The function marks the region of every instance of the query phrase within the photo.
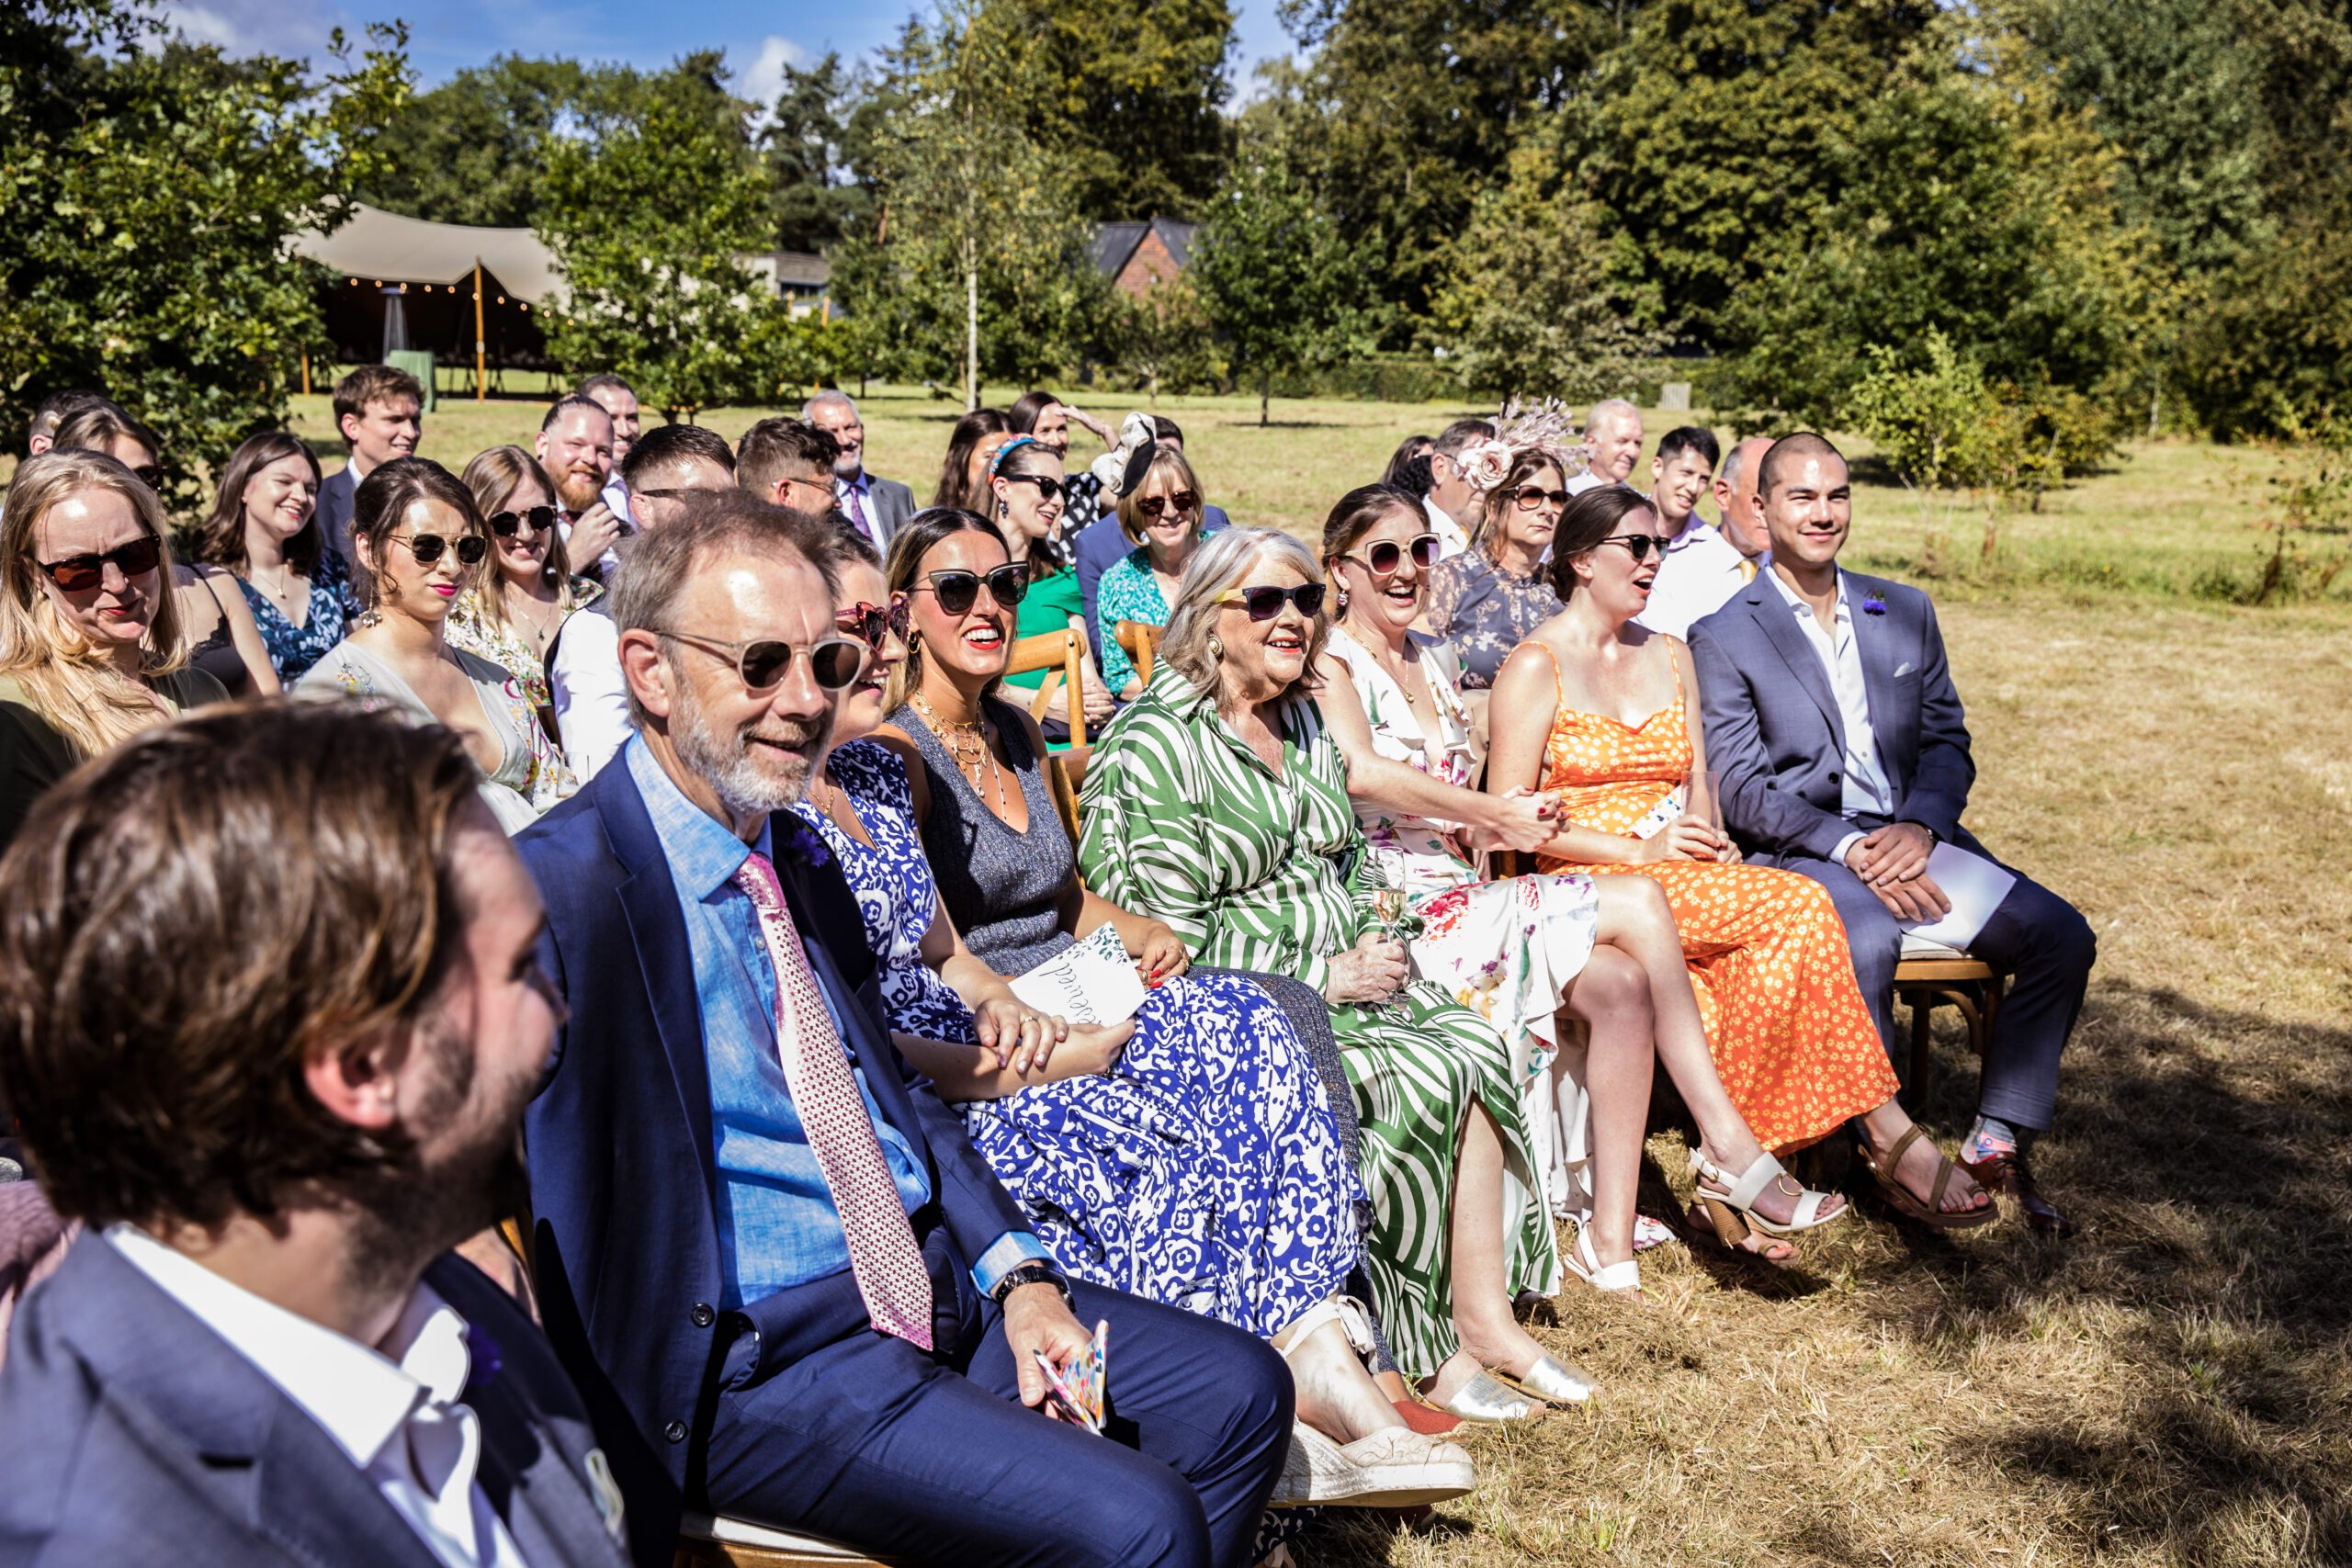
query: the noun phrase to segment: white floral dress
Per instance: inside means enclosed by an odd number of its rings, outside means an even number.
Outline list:
[[[1581,1051],[1571,1051],[1555,1077],[1551,1067],[1561,1054],[1555,1014],[1594,946],[1599,898],[1591,878],[1582,874],[1543,874],[1488,882],[1465,853],[1454,825],[1355,801],[1357,818],[1367,844],[1421,928],[1408,946],[1414,971],[1484,1017],[1512,1048],[1511,1061],[1551,1212],[1582,1221],[1589,1213],[1589,1114]],[[1334,627],[1327,649],[1346,666],[1369,722],[1376,753],[1461,788],[1475,788],[1477,771],[1464,702],[1449,678],[1426,656],[1420,661],[1437,719],[1435,734],[1426,733],[1400,683],[1341,627]]]

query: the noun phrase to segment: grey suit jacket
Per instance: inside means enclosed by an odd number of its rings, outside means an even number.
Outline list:
[[[1690,627],[1689,642],[1699,677],[1709,767],[1720,774],[1724,824],[1743,848],[1772,858],[1798,854],[1826,860],[1852,827],[1840,816],[1844,730],[1839,706],[1821,660],[1780,591],[1761,574],[1724,606]],[[1962,705],[1951,682],[1937,617],[1928,595],[1910,586],[1849,572],[1845,583],[1862,664],[1877,759],[1891,791],[1894,818],[1924,824],[1947,840],[1962,840],[1960,821],[1974,775]]]
[[[8,1485],[0,1488],[0,1568],[73,1563],[171,1563],[185,1568],[438,1568],[438,1561],[342,1449],[268,1379],[96,1235],[85,1235],[54,1275],[25,1299],[0,1375],[0,1433],[5,1433]],[[481,1422],[480,1485],[533,1568],[626,1568],[625,1517],[602,1503],[591,1469],[610,1476],[579,1401],[537,1327],[472,1265],[450,1256],[431,1268],[424,1278],[470,1325],[475,1367],[463,1397]]]
[[[892,536],[911,520],[917,509],[912,491],[907,485],[869,474],[867,499],[869,509],[868,520],[876,548],[887,555]]]

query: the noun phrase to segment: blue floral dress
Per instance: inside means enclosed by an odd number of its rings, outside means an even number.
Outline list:
[[[1306,1051],[1264,991],[1235,976],[1183,976],[1153,991],[1114,1073],[1060,1080],[961,1108],[972,1142],[1030,1218],[1040,1238],[1070,1274],[1271,1337],[1317,1302],[1340,1292],[1358,1257],[1356,1210],[1367,1198],[1342,1148],[1320,1076]],[[854,808],[874,843],[862,843],[809,804],[796,807],[838,855],[859,904],[869,943],[882,963],[881,991],[894,1032],[958,1043],[974,1041],[971,1013],[919,953],[941,899],[923,850],[903,760],[880,743],[861,739],[832,752],[828,774]]]
[[[360,613],[345,561],[336,551],[322,548],[311,574],[306,623],[297,627],[272,600],[240,574],[236,579],[254,615],[271,662],[282,684],[289,688],[330,649],[344,639],[349,622]]]

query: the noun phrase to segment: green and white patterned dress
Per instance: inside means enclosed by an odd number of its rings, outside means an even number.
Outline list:
[[[1220,717],[1210,696],[1164,663],[1142,697],[1114,721],[1095,748],[1085,776],[1080,866],[1088,887],[1125,908],[1166,920],[1201,964],[1289,975],[1320,990],[1329,979],[1329,961],[1381,922],[1374,900],[1385,885],[1364,846],[1345,788],[1345,764],[1312,699],[1297,696],[1283,707],[1284,765],[1278,777]],[[1454,1164],[1462,1129],[1473,1102],[1484,1103],[1501,1129],[1513,1191],[1537,1190],[1531,1145],[1507,1047],[1491,1025],[1428,982],[1415,982],[1387,1004],[1332,1007],[1330,1017],[1355,1096],[1363,1134],[1363,1178],[1373,1197],[1375,1222],[1363,1254],[1377,1312],[1407,1376],[1430,1376],[1459,1347],[1452,1321],[1449,1230]],[[1510,1242],[1506,1283],[1510,1293],[1555,1292],[1558,1267],[1548,1215],[1525,1201],[1502,1218]]]

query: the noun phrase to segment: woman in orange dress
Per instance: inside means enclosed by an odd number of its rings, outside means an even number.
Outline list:
[[[1733,1101],[1766,1148],[1787,1152],[1820,1140],[1849,1119],[1860,1119],[1871,1168],[1900,1210],[1948,1228],[1993,1218],[1991,1199],[1917,1131],[1894,1098],[1899,1084],[1856,983],[1847,936],[1826,888],[1794,873],[1739,864],[1736,848],[1713,826],[1695,675],[1682,642],[1635,626],[1667,543],[1646,498],[1624,487],[1603,487],[1580,495],[1561,518],[1549,570],[1565,607],[1515,649],[1496,681],[1487,790],[1530,785],[1558,795],[1560,829],[1538,857],[1542,868],[1650,876],[1668,893],[1718,1071]],[[1711,1202],[1719,1235],[1733,1242],[1738,1220]]]

